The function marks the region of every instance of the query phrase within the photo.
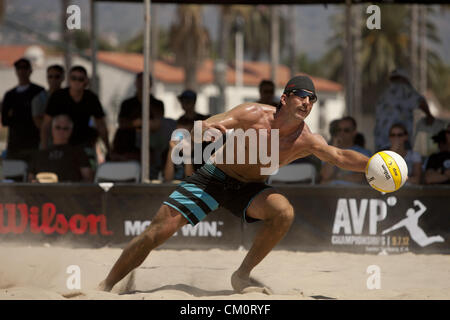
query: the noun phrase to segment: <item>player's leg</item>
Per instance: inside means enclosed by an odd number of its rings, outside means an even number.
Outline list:
[[[250,273],[254,267],[260,263],[263,259],[284,236],[289,229],[294,219],[294,211],[292,206],[286,198],[272,189],[262,192],[254,198],[247,210],[247,216],[263,220],[263,224],[258,232],[250,249],[242,263],[238,269],[232,276],[232,285],[236,292],[240,292],[250,285],[249,279]]]
[[[126,276],[130,272],[141,264],[152,250],[163,243],[173,235],[178,230],[187,223],[187,220],[176,210],[164,204],[163,204],[158,211],[148,228],[138,236],[131,240],[124,250],[119,258],[116,262],[105,280],[100,283],[99,290],[110,291],[114,285]]]

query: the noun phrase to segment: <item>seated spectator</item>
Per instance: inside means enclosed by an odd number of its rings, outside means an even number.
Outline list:
[[[415,132],[413,142],[413,150],[417,152],[424,158],[428,157],[430,155],[439,151],[437,144],[433,143],[432,137],[437,134],[442,130],[446,129],[446,122],[442,120],[434,118],[431,114],[428,116],[422,117],[417,123],[415,128]]]
[[[172,132],[176,129],[176,122],[175,120],[164,117],[164,111],[159,106],[150,110],[150,176],[150,180],[156,180],[161,178],[160,175],[163,176],[165,157],[166,153],[169,148],[169,142],[171,139]],[[139,139],[142,136],[138,135]]]
[[[137,130],[133,128],[118,128],[116,132],[113,140],[112,149],[110,157],[111,161],[130,161],[134,160],[140,162],[141,158],[140,151],[140,146],[137,145],[136,140]]]
[[[35,182],[36,174],[43,172],[51,172],[57,175],[59,182],[93,182],[93,172],[90,166],[88,158],[81,146],[75,146],[68,144],[73,130],[73,122],[68,115],[62,114],[54,117],[53,116],[51,130],[53,142],[52,146],[45,150],[40,150],[33,156],[29,170],[29,181]]]
[[[275,102],[274,93],[275,95],[275,85],[273,81],[269,80],[262,80],[259,85],[259,93],[260,97],[258,101],[256,102],[263,104],[271,105],[277,107],[279,102]]]
[[[407,183],[414,184],[420,184],[422,175],[422,162],[420,154],[412,150],[411,150],[408,137],[408,133],[406,128],[402,123],[398,123],[391,126],[389,133],[390,146],[389,150],[396,152],[404,158],[407,164],[408,168],[408,178]]]
[[[343,117],[338,123],[335,137],[333,137],[331,145],[344,149],[350,149],[361,153],[369,157],[371,156],[371,152],[355,144],[355,137],[357,133],[357,125],[355,119],[351,117]],[[321,182],[323,184],[334,184],[332,185],[340,184],[344,185],[361,184],[365,182],[365,177],[364,173],[355,172],[343,170],[327,162],[323,164],[320,172]]]
[[[203,120],[207,119],[210,116],[201,114],[195,111],[195,107],[197,96],[196,92],[195,92],[191,90],[184,90],[178,97],[178,99],[185,113],[179,118],[183,117],[190,120],[192,123],[192,127],[194,122],[194,121]]]
[[[187,144],[187,145],[191,151],[191,145],[190,141],[180,134],[177,140],[170,140],[165,163],[164,172],[164,181],[169,182],[176,180],[181,180],[193,174],[194,168],[192,163],[178,164],[174,164],[172,160],[172,152],[176,145],[182,141],[183,144]],[[192,128],[190,120],[182,116],[177,122],[177,129],[186,129],[189,133]],[[188,156],[191,157],[191,154]],[[182,154],[179,155],[182,156]]]
[[[450,123],[446,130],[442,130],[436,135],[432,138],[434,142],[438,144],[440,152],[431,155],[428,160],[426,165],[425,178],[425,184],[450,184]]]

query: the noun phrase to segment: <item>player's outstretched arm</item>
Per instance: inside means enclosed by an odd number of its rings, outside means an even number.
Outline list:
[[[313,134],[311,140],[311,153],[323,161],[325,161],[337,166],[342,169],[347,170],[358,172],[364,172],[369,158],[361,153],[351,150],[346,150],[342,149],[332,146],[330,146],[322,136],[317,134]]]
[[[227,129],[245,128],[249,126],[254,122],[256,122],[263,116],[264,112],[262,108],[258,105],[253,103],[244,103],[228,111],[213,116],[203,121],[202,122],[202,130],[203,132],[208,129],[213,128],[220,130],[223,133],[225,133]]]

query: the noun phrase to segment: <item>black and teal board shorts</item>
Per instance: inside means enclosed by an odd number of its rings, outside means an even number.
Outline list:
[[[231,213],[249,223],[255,222],[260,220],[246,216],[246,211],[255,196],[267,189],[272,187],[262,182],[248,183],[242,182],[227,175],[221,170],[212,164],[205,164],[176,188],[164,203],[178,211],[193,225],[194,225],[206,218],[209,213],[219,208],[224,208],[230,211]]]

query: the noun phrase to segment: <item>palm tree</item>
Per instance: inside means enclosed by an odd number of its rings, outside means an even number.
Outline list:
[[[408,7],[403,5],[380,5],[381,11],[381,30],[369,30],[365,24],[365,20],[361,28],[362,35],[361,56],[362,82],[364,95],[362,103],[366,112],[371,112],[377,96],[384,87],[388,74],[393,68],[398,67],[409,69],[410,53],[410,21],[411,15]],[[344,39],[343,24],[344,20],[342,15],[337,15],[332,18],[331,23],[335,33],[329,42],[332,46],[322,59],[328,69],[328,77],[339,82],[343,83],[343,43],[342,39]],[[440,59],[438,55],[431,49],[428,49],[426,57],[428,66],[427,73],[428,77],[435,78]],[[439,39],[437,35],[436,28],[432,22],[432,17],[429,13],[427,24],[427,39],[429,42],[438,43]]]
[[[185,88],[190,88],[195,90],[197,87],[197,81],[196,76],[198,68],[209,52],[210,43],[210,39],[208,31],[203,25],[202,12],[202,7],[198,5],[179,5],[177,9],[177,22],[171,26],[170,33],[170,45],[174,52],[176,64],[182,66],[185,72],[185,78],[184,82]]]

